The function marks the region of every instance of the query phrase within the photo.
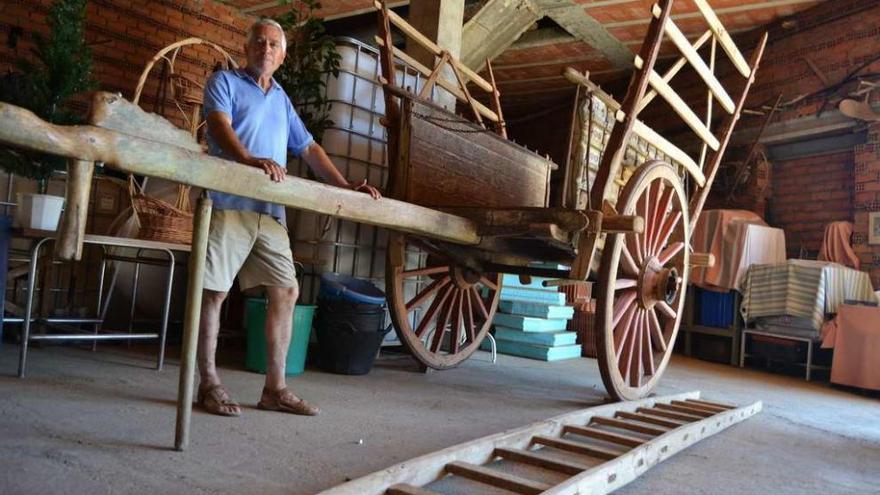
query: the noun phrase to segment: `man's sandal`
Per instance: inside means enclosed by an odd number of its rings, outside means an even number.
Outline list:
[[[197,395],[197,403],[209,413],[222,416],[236,417],[241,414],[240,405],[230,398],[229,394],[222,385],[217,384],[204,387],[200,386]]]
[[[299,415],[314,416],[321,412],[319,408],[298,397],[287,388],[275,391],[264,388],[262,394],[261,398],[257,406],[259,409],[285,412]]]

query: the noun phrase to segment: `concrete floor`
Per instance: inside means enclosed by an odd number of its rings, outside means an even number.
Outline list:
[[[221,418],[194,412],[191,448],[183,454],[172,450],[178,369],[173,360],[161,374],[150,369],[152,357],[107,347],[96,353],[69,347],[50,347],[31,351],[27,379],[16,379],[17,347],[4,344],[0,350],[0,493],[90,493],[212,493],[310,494],[396,463],[444,447],[602,402],[604,391],[594,359],[549,364],[504,356],[493,366],[485,353],[478,353],[458,369],[426,375],[418,374],[407,356],[383,357],[369,375],[352,378],[310,370],[291,381],[298,393],[324,408],[320,417],[306,418],[255,410],[263,378],[232,366],[222,370],[227,386],[245,408],[241,418]],[[685,494],[833,494],[880,493],[880,400],[789,377],[707,363],[676,355],[657,392],[663,394],[702,389],[705,398],[740,403],[763,399],[765,412],[698,444],[658,466],[616,493]]]

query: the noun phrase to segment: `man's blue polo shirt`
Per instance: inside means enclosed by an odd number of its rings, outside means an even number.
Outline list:
[[[232,127],[243,146],[255,157],[272,159],[286,169],[288,150],[298,157],[314,140],[294,109],[287,95],[273,78],[270,90],[266,93],[244,69],[219,71],[211,76],[204,89],[204,116],[217,110],[231,116]],[[232,210],[246,210],[270,214],[286,226],[285,210],[281,205],[209,190],[214,208]],[[230,159],[217,144],[208,132],[209,154]]]

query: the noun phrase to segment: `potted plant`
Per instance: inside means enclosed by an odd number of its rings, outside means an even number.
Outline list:
[[[294,4],[289,11],[275,18],[289,36],[286,59],[275,74],[275,78],[290,98],[304,124],[316,141],[320,142],[323,132],[334,124],[329,118],[330,103],[327,99],[325,88],[328,74],[337,77],[339,72],[340,56],[336,50],[334,38],[326,32],[324,20],[314,15],[314,11],[322,7],[317,0],[280,0],[279,4],[285,5]]]
[[[0,78],[0,100],[28,109],[47,122],[66,125],[83,123],[82,113],[73,111],[67,105],[72,97],[96,86],[91,74],[92,61],[91,52],[84,39],[85,11],[87,0],[56,0],[50,9],[47,19],[51,34],[47,39],[34,33],[35,45],[29,58],[20,57],[15,61],[14,68]],[[7,172],[37,181],[37,194],[23,194],[19,196],[19,217],[23,226],[43,230],[56,230],[64,198],[46,194],[50,177],[57,170],[65,170],[66,164],[65,159],[47,154],[4,148],[0,148],[0,164]]]

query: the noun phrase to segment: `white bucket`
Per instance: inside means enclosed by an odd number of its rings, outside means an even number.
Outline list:
[[[26,194],[19,193],[18,200],[17,220],[21,227],[35,230],[52,231],[58,230],[57,229],[65,197],[62,197],[42,194],[24,193]]]

